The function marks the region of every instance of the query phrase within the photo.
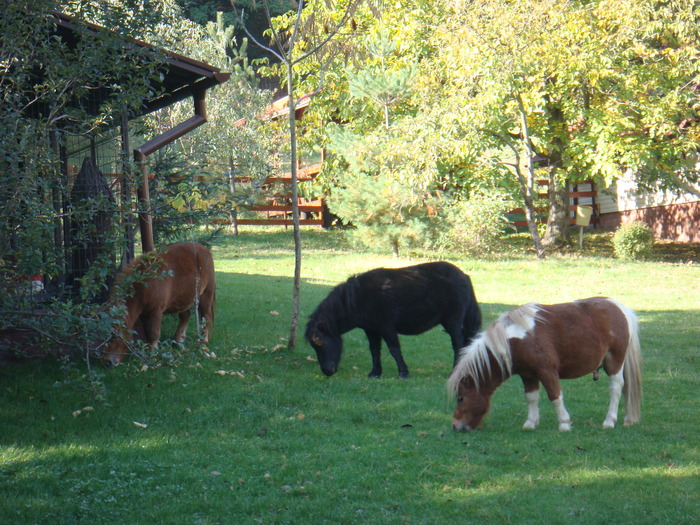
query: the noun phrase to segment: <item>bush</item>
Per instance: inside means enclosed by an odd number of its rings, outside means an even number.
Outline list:
[[[501,245],[504,231],[507,225],[505,216],[510,204],[496,196],[475,196],[468,200],[452,202],[445,207],[442,212],[446,222],[440,242],[442,248],[453,250],[469,255],[478,256],[493,252]]]
[[[644,259],[650,256],[653,250],[654,242],[654,238],[651,228],[646,224],[636,220],[635,222],[621,226],[615,233],[613,239],[613,244],[615,256],[622,259],[628,259],[637,260]]]

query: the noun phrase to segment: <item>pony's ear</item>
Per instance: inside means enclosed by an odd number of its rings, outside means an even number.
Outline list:
[[[316,333],[312,334],[310,342],[316,347],[322,346],[323,342],[323,339],[319,336],[318,332],[314,332]]]
[[[320,322],[315,326],[310,335],[309,339],[311,343],[315,346],[322,346],[324,343],[324,338],[328,333],[328,328],[324,322]]]

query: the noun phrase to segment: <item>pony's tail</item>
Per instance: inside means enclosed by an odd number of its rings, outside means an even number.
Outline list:
[[[626,414],[624,422],[625,425],[631,425],[639,422],[641,415],[642,381],[641,375],[642,371],[642,364],[641,349],[639,339],[639,335],[638,320],[635,313],[624,307],[623,311],[627,317],[630,336],[624,363],[624,385],[623,390],[625,398]]]
[[[467,302],[465,314],[462,325],[462,331],[464,338],[464,345],[469,346],[476,338],[482,330],[482,314],[469,276],[465,275],[466,279],[467,297]]]
[[[216,308],[215,309],[216,303],[216,289],[212,294],[212,302],[210,328],[210,334],[212,330],[213,331],[215,316],[215,312]]]

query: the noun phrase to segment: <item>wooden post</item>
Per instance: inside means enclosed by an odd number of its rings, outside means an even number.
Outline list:
[[[122,156],[121,198],[122,222],[124,230],[124,238],[125,244],[121,264],[124,266],[135,258],[134,239],[134,227],[132,213],[131,179],[132,171],[131,163],[129,161],[131,148],[130,145],[128,119],[128,111],[123,107],[121,118],[121,123],[120,130],[121,134]]]
[[[138,192],[140,207],[139,218],[143,249],[144,253],[155,250],[154,243],[152,220],[146,159],[148,155],[171,143],[194,129],[207,122],[205,95],[205,90],[199,90],[193,93],[194,107],[194,116],[168,130],[134,150],[134,157],[141,167],[142,179]]]
[[[147,253],[155,250],[152,221],[152,216],[150,210],[150,197],[148,175],[146,155],[137,150],[135,153],[135,157],[141,168],[142,180],[138,189],[139,211],[139,220],[143,253]]]

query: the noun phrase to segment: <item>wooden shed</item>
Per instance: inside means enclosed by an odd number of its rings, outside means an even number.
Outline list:
[[[146,51],[146,57],[152,50],[154,59],[164,63],[160,78],[151,81],[154,95],[147,99],[137,111],[124,111],[112,128],[88,135],[67,135],[62,138],[59,153],[62,173],[68,188],[80,181],[69,196],[56,194],[58,217],[68,217],[80,199],[87,201],[96,200],[87,190],[98,188],[106,200],[112,199],[121,211],[115,219],[124,222],[120,225],[126,233],[121,253],[114,255],[118,264],[126,263],[135,256],[135,226],[131,219],[137,209],[142,251],[147,252],[154,250],[153,220],[150,202],[148,175],[148,159],[150,155],[207,122],[206,94],[208,90],[227,81],[230,75],[213,66],[180,54],[157,48],[143,41],[123,38],[123,46],[135,46]],[[93,243],[100,244],[104,233],[97,232],[92,240],[83,236],[75,240],[81,225],[65,219],[55,226],[55,242],[62,247],[66,259],[65,280],[69,288],[79,281],[94,261],[97,250],[90,246],[84,249],[83,245]],[[189,99],[192,103],[192,116],[156,136],[137,139],[139,143],[131,144],[134,137],[130,132],[130,124],[134,119]],[[109,31],[100,26],[82,21],[64,13],[54,12],[55,33],[61,44],[72,48],[88,35]],[[113,96],[111,85],[105,85],[90,92],[84,99],[77,101],[89,114],[97,114],[102,104]],[[107,228],[110,217],[100,216],[103,231]],[[129,180],[139,181],[134,188],[129,186]],[[138,203],[133,203],[132,193],[137,195]],[[129,173],[134,165],[139,173]],[[106,179],[111,184],[104,184],[98,179]],[[118,85],[120,79],[115,79],[114,85]],[[82,254],[84,260],[77,260]]]

